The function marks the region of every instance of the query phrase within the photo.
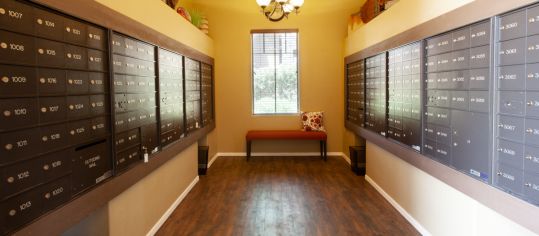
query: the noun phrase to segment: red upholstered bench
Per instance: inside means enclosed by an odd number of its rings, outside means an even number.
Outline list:
[[[320,141],[320,154],[323,159],[327,161],[327,134],[324,132],[311,131],[293,130],[251,130],[247,132],[246,137],[247,160],[249,160],[251,156],[251,142],[254,140],[316,140]]]

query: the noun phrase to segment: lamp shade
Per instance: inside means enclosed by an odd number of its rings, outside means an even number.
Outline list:
[[[285,3],[289,0],[276,0],[276,2],[281,3]]]
[[[305,0],[290,0],[290,4],[295,7],[301,7],[303,5],[304,1]]]
[[[271,0],[256,0],[257,4],[262,7],[264,7],[268,6]]]
[[[294,8],[295,7],[290,4],[284,4],[283,7],[284,12],[289,13],[293,11]]]

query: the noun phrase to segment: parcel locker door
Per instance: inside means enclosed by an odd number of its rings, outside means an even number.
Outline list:
[[[149,154],[151,153],[158,148],[159,139],[157,129],[157,124],[150,124],[145,126],[141,127],[141,149],[143,153],[147,153]]]
[[[421,149],[421,125],[420,121],[411,119],[403,119],[404,124],[403,125],[403,140],[404,138],[406,144],[410,146],[414,149],[419,152]]]
[[[490,181],[489,141],[488,137],[488,133],[482,132],[478,132],[478,130],[485,131],[489,130],[489,118],[488,114],[470,112],[454,111],[452,113],[452,165],[456,168],[476,178],[486,182]]]
[[[0,14],[0,28],[8,30],[16,31],[22,33],[29,34],[33,34],[34,30],[33,25],[34,14],[33,9],[30,5],[26,4],[16,1],[3,1],[0,3],[0,7],[2,14]]]
[[[80,149],[76,149],[73,160],[73,169],[72,178],[73,182],[72,186],[73,194],[77,194],[99,183],[108,178],[112,175],[112,161],[109,152],[110,148],[107,141],[103,140],[90,146],[84,146]]]
[[[38,121],[38,114],[37,109],[38,103],[37,99],[31,98],[27,98],[25,99],[0,99],[0,131],[10,130],[36,124]]]
[[[0,65],[0,97],[27,96],[37,96],[37,91],[36,70],[30,67],[14,66],[4,65]]]

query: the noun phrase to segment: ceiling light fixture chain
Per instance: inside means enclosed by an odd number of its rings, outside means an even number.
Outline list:
[[[269,21],[277,22],[285,18],[288,18],[289,13],[293,12],[297,14],[299,13],[299,9],[303,4],[305,0],[256,0],[257,4],[262,8],[262,12],[266,17]]]

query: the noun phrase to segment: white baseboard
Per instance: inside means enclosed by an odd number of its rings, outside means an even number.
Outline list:
[[[365,179],[365,180],[373,186],[390,204],[417,230],[421,235],[426,236],[431,236],[431,234],[416,220],[403,208],[388,194],[372,179],[367,175],[366,174]]]
[[[196,184],[197,184],[199,180],[199,176],[197,175],[194,179],[189,185],[182,193],[173,203],[162,216],[150,230],[146,235],[149,236],[154,236],[160,228],[170,216],[183,200]]]
[[[212,164],[216,161],[219,156],[219,153],[217,153],[212,157],[211,158],[211,159],[208,164],[208,169],[210,168]]]

